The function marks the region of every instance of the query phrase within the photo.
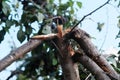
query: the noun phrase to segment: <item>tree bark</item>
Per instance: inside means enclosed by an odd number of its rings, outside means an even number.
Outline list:
[[[106,74],[94,61],[84,54],[79,52],[78,50],[72,58],[73,58],[73,61],[77,62],[75,61],[79,62],[86,68],[94,75],[96,80],[111,80]]]
[[[59,55],[60,53],[59,57],[60,63],[62,68],[63,74],[64,79],[62,80],[80,80],[79,74],[78,67],[77,63],[75,63],[72,61],[71,54],[72,56],[73,52],[71,52],[71,47],[68,41],[63,39],[64,38],[60,39],[60,38],[56,40],[55,41],[56,47],[58,47]]]
[[[24,55],[33,49],[37,46],[43,41],[40,40],[31,40],[29,41],[25,44],[15,50],[11,51],[10,54],[9,54],[1,60],[0,61],[0,71],[1,71],[11,64],[18,59],[22,58]]]
[[[98,64],[100,68],[101,68],[111,77],[115,79],[113,80],[120,80],[120,78],[118,74],[113,68],[102,55],[100,55],[98,51],[95,46],[94,46],[90,40],[90,36],[84,31],[80,29],[76,28],[73,32],[72,31],[70,35],[71,37],[72,38],[79,44],[81,48],[86,54],[88,56],[93,60],[97,63],[95,64]]]
[[[0,61],[0,72],[8,66],[18,59],[21,58],[30,51],[34,49],[36,47],[44,40],[52,39],[56,37],[58,35],[56,34],[49,34],[47,35],[41,35],[32,37],[32,39],[20,47],[15,50],[11,51],[10,54],[9,54],[1,60]]]

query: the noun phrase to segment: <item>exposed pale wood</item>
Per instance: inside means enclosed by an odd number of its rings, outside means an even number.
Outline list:
[[[18,59],[22,57],[27,53],[32,50],[42,42],[42,40],[46,40],[55,38],[57,35],[58,34],[49,34],[47,35],[40,35],[32,37],[32,39],[20,47],[15,50],[11,51],[8,55],[1,60],[0,61],[0,71],[1,71],[11,64]]]
[[[53,34],[41,35],[37,35],[30,38],[32,39],[36,39],[43,40],[50,39],[51,37],[51,39],[59,34],[55,34],[51,33]]]

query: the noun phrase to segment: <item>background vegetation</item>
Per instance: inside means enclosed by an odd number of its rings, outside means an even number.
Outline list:
[[[79,20],[75,18],[77,10],[82,8],[82,2],[79,1],[69,0],[62,2],[62,0],[58,0],[57,3],[53,0],[43,0],[45,1],[39,0],[18,0],[14,3],[11,2],[11,0],[0,0],[0,44],[4,39],[4,37],[14,25],[18,30],[16,35],[19,42],[22,43],[24,42],[22,41],[28,40],[33,36],[39,34],[43,34],[56,33],[55,28],[56,30],[56,25],[54,19],[52,19],[58,16],[62,16],[64,20],[64,29],[71,27],[79,21]],[[22,63],[16,70],[12,71],[10,77],[9,75],[8,79],[14,77],[12,76],[16,76],[18,80],[38,79],[42,78],[44,80],[55,80],[53,79],[61,80],[62,76],[61,67],[60,67],[58,59],[56,55],[57,52],[51,42],[45,41],[28,54],[22,59],[18,60],[18,62],[21,61]],[[119,74],[120,72],[120,64],[119,62],[120,56],[119,56],[111,55],[113,56],[109,56],[107,60],[112,61],[112,65]],[[81,80],[84,80],[90,73],[89,71],[84,68],[80,63],[79,65],[79,69]],[[100,32],[101,31],[104,25],[104,23],[100,23],[99,21],[97,28]],[[113,2],[118,2],[117,6],[119,9],[120,3],[120,1],[116,0],[113,0]],[[118,24],[119,30],[120,28],[120,16],[118,16]],[[116,33],[116,38],[120,38],[120,30],[119,31],[117,35]],[[94,80],[94,78],[95,77],[91,76],[91,80]],[[120,43],[118,44],[119,46],[117,47],[120,47]],[[36,24],[33,26],[34,22]],[[120,54],[120,51],[117,53]],[[117,59],[117,60],[115,59],[116,57]],[[116,66],[114,65],[115,63],[116,65]]]

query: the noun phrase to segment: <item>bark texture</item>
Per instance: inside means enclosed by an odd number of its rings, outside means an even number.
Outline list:
[[[59,50],[58,50],[60,55],[59,56],[60,63],[62,68],[63,74],[64,79],[62,80],[80,80],[78,68],[78,65],[72,61],[72,60],[71,56],[73,52],[71,51],[71,47],[67,40],[65,40],[62,38],[63,39],[59,38],[56,40],[55,41],[55,42]]]
[[[72,56],[73,60],[74,60],[81,63],[84,67],[88,69],[95,77],[96,80],[111,80],[106,74],[94,61],[84,54],[81,54],[78,50],[73,57]]]
[[[29,41],[25,44],[15,50],[11,51],[10,54],[9,54],[4,58],[1,60],[0,61],[0,71],[1,71],[11,64],[15,61],[21,58],[27,53],[33,49],[37,46],[43,41],[40,40],[31,40]]]
[[[6,56],[6,57],[1,60],[0,61],[0,72],[12,63],[18,59],[22,57],[27,53],[32,50],[37,46],[44,40],[48,40],[49,39],[53,40],[53,42],[55,46],[58,50],[59,54],[58,56],[59,56],[60,63],[62,67],[63,72],[64,80],[80,80],[78,68],[78,65],[73,61],[71,57],[77,54],[74,54],[74,51],[69,43],[69,40],[67,39],[71,38],[75,40],[80,46],[83,51],[86,55],[82,56],[81,57],[80,55],[78,60],[93,74],[94,74],[97,80],[120,80],[119,75],[107,61],[103,56],[99,55],[99,53],[95,46],[92,43],[90,39],[90,36],[84,31],[80,29],[76,28],[72,31],[69,31],[59,38],[57,34],[42,35],[33,37],[32,40],[29,41],[25,44],[15,50],[10,52],[10,54]]]
[[[113,68],[102,55],[100,55],[98,51],[91,41],[90,38],[90,36],[84,31],[80,29],[76,28],[71,34],[71,38],[72,38],[79,44],[81,48],[86,54],[88,56],[94,61],[95,61],[97,65],[100,65],[98,66],[111,77],[115,80],[120,80],[120,78],[118,74],[117,73]]]
[[[0,71],[1,71],[11,64],[18,59],[22,58],[22,57],[30,51],[34,49],[36,47],[44,40],[52,39],[56,37],[58,35],[56,34],[47,34],[49,35],[44,35],[36,36],[32,37],[32,39],[20,47],[15,50],[11,51],[8,55],[1,60],[0,61]]]

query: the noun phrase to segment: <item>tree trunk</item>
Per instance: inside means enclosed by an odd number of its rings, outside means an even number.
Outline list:
[[[73,60],[73,61],[77,62],[75,61],[79,62],[86,68],[94,75],[96,80],[111,80],[101,68],[91,59],[87,56],[81,51],[77,51],[73,57],[72,56]],[[82,53],[81,54],[81,52],[82,52]]]
[[[62,80],[80,80],[79,74],[78,67],[77,63],[74,63],[72,60],[71,56],[72,52],[71,51],[71,47],[69,43],[67,43],[69,42],[62,39],[58,38],[60,39],[55,40],[55,42],[59,50],[58,50],[60,55],[59,56],[60,63],[62,68],[63,74],[64,79]]]

